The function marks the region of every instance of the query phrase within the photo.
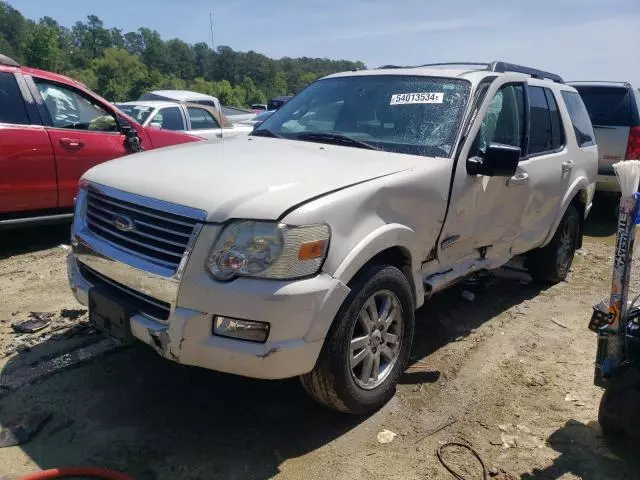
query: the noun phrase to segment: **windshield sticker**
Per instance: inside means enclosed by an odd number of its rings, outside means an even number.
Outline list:
[[[415,93],[393,94],[390,100],[390,105],[413,104],[442,104],[443,102],[444,93],[442,92],[437,93],[433,92],[428,93]]]

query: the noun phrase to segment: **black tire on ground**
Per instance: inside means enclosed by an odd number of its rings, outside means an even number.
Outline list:
[[[336,316],[330,329],[315,367],[311,372],[300,377],[303,386],[309,395],[322,405],[343,412],[353,414],[365,414],[381,407],[391,399],[395,392],[396,386],[406,367],[410,353],[414,330],[414,304],[410,283],[402,272],[394,266],[372,265],[360,273],[350,285],[351,291]],[[362,314],[368,317],[367,306],[373,297],[373,305],[388,305],[387,298],[394,306],[396,314],[386,316],[395,319],[393,324],[400,343],[395,348],[395,362],[388,361],[385,375],[378,376],[379,385],[375,386],[375,376],[363,373],[368,360],[367,356],[360,367],[357,363],[352,367],[352,357],[368,349],[367,355],[376,354],[375,342],[352,352],[352,339],[367,338],[376,334],[379,342],[387,341],[379,338],[382,333],[374,328],[367,333],[357,334],[363,323]],[[387,361],[383,351],[387,344],[379,346],[377,365],[382,374],[383,362]],[[364,376],[371,385],[360,385]],[[380,315],[380,325],[384,324],[385,315]],[[361,373],[356,374],[358,367]]]
[[[620,372],[608,381],[607,387],[603,393],[599,406],[598,419],[603,434],[611,441],[623,441],[627,438],[640,438],[640,418],[638,418],[638,407],[640,403],[640,373],[634,367],[627,367],[624,371]]]
[[[577,208],[573,205],[569,205],[550,243],[544,247],[529,252],[526,265],[534,281],[551,284],[558,283],[566,279],[571,267],[575,252],[579,243],[581,233],[580,222],[580,215]]]

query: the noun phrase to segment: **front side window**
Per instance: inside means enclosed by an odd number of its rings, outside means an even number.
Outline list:
[[[51,119],[53,127],[59,128],[107,132],[114,132],[118,130],[115,117],[98,103],[74,88],[38,79],[34,79]]]
[[[150,124],[159,128],[166,130],[180,131],[185,130],[184,122],[180,108],[176,106],[177,107],[168,107],[160,109],[151,120]]]
[[[496,92],[484,117],[470,156],[483,156],[489,143],[498,143],[522,148],[525,128],[525,113],[523,87],[521,84],[504,86]]]
[[[448,157],[452,152],[469,94],[470,84],[464,80],[448,78],[417,76],[376,75],[365,76],[360,75],[325,79],[315,82],[285,104],[255,130],[253,134],[279,136],[290,140],[313,141],[417,155]]]
[[[204,109],[192,107],[187,108],[188,113],[191,124],[191,130],[198,130],[215,129],[220,127],[217,121],[210,112]]]
[[[580,147],[590,146],[595,144],[595,136],[592,124],[580,94],[569,91],[562,91],[561,94],[567,108],[573,127],[577,142]]]
[[[19,124],[26,125],[30,123],[28,119],[27,113],[22,95],[14,75],[10,73],[1,72],[0,75],[0,123],[15,124]]]

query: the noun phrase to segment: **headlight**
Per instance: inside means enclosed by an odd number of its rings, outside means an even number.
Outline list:
[[[318,271],[326,255],[330,234],[329,226],[322,224],[309,226],[293,227],[273,222],[237,221],[225,227],[219,236],[207,260],[207,268],[217,280],[230,280],[238,276],[278,279],[291,279],[312,275]]]

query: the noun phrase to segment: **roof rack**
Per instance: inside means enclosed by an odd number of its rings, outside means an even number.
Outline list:
[[[433,63],[407,67],[402,67],[391,65],[387,65],[379,67],[380,69],[401,68],[416,68],[442,66],[481,66],[485,70],[501,73],[510,72],[522,73],[529,75],[533,78],[548,79],[558,83],[564,83],[563,79],[558,75],[548,72],[524,66],[499,61],[495,61],[490,63],[480,62],[455,62]]]
[[[14,67],[18,67],[21,65],[16,62],[16,61],[5,55],[1,54],[0,55],[0,65],[10,66]]]
[[[624,81],[619,81],[599,80],[578,80],[574,81],[569,81],[565,83],[592,83],[613,84],[618,84],[626,86],[631,86],[630,82]]]

